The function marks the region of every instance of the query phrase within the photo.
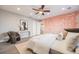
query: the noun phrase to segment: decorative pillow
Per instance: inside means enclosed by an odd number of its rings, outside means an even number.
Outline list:
[[[63,39],[65,39],[68,33],[69,32],[65,31],[63,33]]]
[[[69,32],[65,31],[58,34],[58,39],[60,40],[64,40],[66,37],[68,33]]]
[[[57,40],[62,40],[63,38],[63,33],[59,33],[57,37]]]

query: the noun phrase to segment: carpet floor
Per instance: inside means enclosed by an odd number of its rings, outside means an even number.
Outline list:
[[[18,49],[20,48],[16,47],[19,43],[20,44],[24,42],[25,42],[29,41],[26,39],[22,39],[24,40],[19,41],[15,44],[5,43],[7,42],[1,42],[0,45],[0,54],[20,54],[19,50]],[[22,49],[22,48],[21,47],[21,49]],[[28,53],[27,52],[27,54],[28,54]]]
[[[14,44],[5,43],[4,41],[4,43],[0,43],[0,54],[19,54],[19,53],[17,49]]]

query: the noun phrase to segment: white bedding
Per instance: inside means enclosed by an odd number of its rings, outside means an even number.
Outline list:
[[[31,38],[28,42],[28,48],[34,49],[33,50],[34,52],[43,54],[48,53],[49,53],[49,50],[54,44],[56,40],[57,42],[60,38],[61,41],[61,38],[57,36],[59,35],[57,34],[47,33],[49,34],[44,34],[37,36]],[[58,39],[58,40],[57,40],[57,39]]]

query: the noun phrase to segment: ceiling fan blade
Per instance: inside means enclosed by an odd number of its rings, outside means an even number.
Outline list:
[[[45,5],[43,5],[42,4],[41,9],[44,9]]]
[[[50,12],[50,10],[44,10],[44,12]]]
[[[38,9],[32,8],[33,10],[38,11],[40,10]]]
[[[41,14],[44,15],[44,13]]]
[[[40,13],[38,12],[36,13],[34,14],[36,14]]]

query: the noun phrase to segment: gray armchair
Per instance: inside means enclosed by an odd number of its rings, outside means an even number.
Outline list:
[[[8,39],[7,43],[11,43],[12,44],[18,42],[16,41],[20,41],[20,36],[17,32],[11,31],[7,32],[7,33],[9,37],[9,41]]]

